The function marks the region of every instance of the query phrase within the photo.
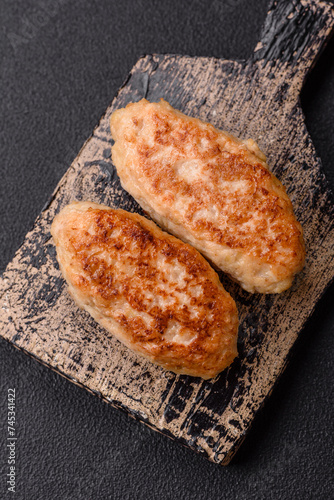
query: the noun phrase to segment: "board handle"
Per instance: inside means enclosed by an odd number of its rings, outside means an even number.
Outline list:
[[[281,66],[287,78],[293,81],[295,89],[299,92],[306,76],[314,64],[321,51],[331,34],[334,23],[334,5],[328,2],[317,0],[271,0],[269,9],[260,40],[255,49],[251,62],[257,62],[260,66],[268,68],[274,65],[277,71],[277,66]]]

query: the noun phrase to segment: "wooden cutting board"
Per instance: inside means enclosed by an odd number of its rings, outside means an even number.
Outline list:
[[[140,59],[101,120],[60,183],[0,281],[0,315],[1,335],[13,345],[117,407],[125,410],[139,420],[218,463],[227,464],[243,440],[256,414],[267,398],[285,367],[292,347],[334,274],[334,212],[332,198],[305,124],[299,101],[299,95],[304,79],[329,35],[334,24],[333,6],[317,0],[281,0],[271,4],[261,39],[249,61],[233,61],[172,55],[150,55]],[[59,270],[50,233],[50,225],[55,215],[64,205],[73,200],[90,200],[141,213],[139,206],[121,187],[110,157],[111,142],[109,119],[113,110],[144,97],[154,102],[163,97],[174,107],[243,138],[254,138],[267,156],[270,167],[287,188],[299,220],[304,228],[307,250],[307,265],[290,290],[280,295],[250,295],[222,275],[223,284],[236,300],[240,316],[239,355],[232,366],[215,379],[207,381],[187,376],[177,376],[147,362],[130,351],[97,325],[89,315],[79,310],[70,298]]]

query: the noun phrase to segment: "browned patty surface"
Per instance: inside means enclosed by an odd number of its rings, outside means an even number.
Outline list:
[[[66,206],[55,218],[51,230],[57,249],[57,257],[63,274],[69,286],[69,291],[78,305],[89,312],[98,322],[127,346],[151,361],[177,373],[188,374],[205,378],[213,377],[229,365],[237,354],[237,340],[238,320],[235,302],[222,286],[217,275],[201,255],[193,248],[159,229],[154,223],[139,215],[88,202],[77,202]]]
[[[144,99],[112,113],[111,132],[115,142],[112,151],[112,157],[123,186],[160,226],[196,248],[213,263],[232,277],[245,289],[251,292],[272,293],[282,292],[291,286],[294,277],[304,266],[305,252],[301,225],[296,220],[291,202],[282,184],[268,169],[264,155],[253,140],[241,141],[227,133],[216,129],[211,125],[185,115],[174,109],[164,99],[157,103],[150,103]]]

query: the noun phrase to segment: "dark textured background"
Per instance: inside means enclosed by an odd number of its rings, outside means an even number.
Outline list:
[[[210,463],[109,406],[14,349],[4,341],[0,340],[0,498],[34,499],[248,499],[334,499],[334,418],[333,409],[334,315],[332,286],[320,303],[294,350],[291,362],[268,403],[257,418],[247,439],[230,466],[224,468]],[[0,272],[4,270],[55,187],[97,122],[138,57],[145,53],[177,53],[238,59],[247,58],[258,40],[267,8],[267,0],[248,0],[144,1],[2,0],[0,4],[1,88]],[[330,183],[334,189],[334,40],[332,40],[310,76],[302,95],[302,103],[308,127]],[[6,400],[8,387],[15,387],[17,392],[17,491],[15,495],[6,493]]]

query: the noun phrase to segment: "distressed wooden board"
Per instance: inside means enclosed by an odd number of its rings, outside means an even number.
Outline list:
[[[242,441],[253,419],[284,369],[293,345],[316,304],[333,277],[334,213],[332,199],[318,159],[305,126],[299,103],[299,94],[304,79],[334,25],[332,5],[312,0],[282,0],[272,3],[261,39],[250,61],[240,62],[172,55],[154,55],[141,58],[95,130],[60,183],[0,281],[0,315],[1,335],[15,346],[75,382],[158,430],[218,463],[227,464]],[[70,200],[90,200],[133,211],[142,212],[137,204],[121,187],[110,157],[111,142],[109,120],[112,111],[143,97],[153,101],[163,97],[180,110],[205,120],[242,138],[253,137],[267,155],[270,167],[287,188],[298,218],[304,227],[307,250],[307,262],[304,272],[299,275],[292,289],[278,296],[250,295],[221,275],[222,282],[237,302],[240,316],[239,356],[232,366],[215,379],[206,381],[186,376],[177,376],[147,362],[127,349],[96,324],[86,313],[78,309],[69,296],[57,264],[49,229],[54,216]]]

